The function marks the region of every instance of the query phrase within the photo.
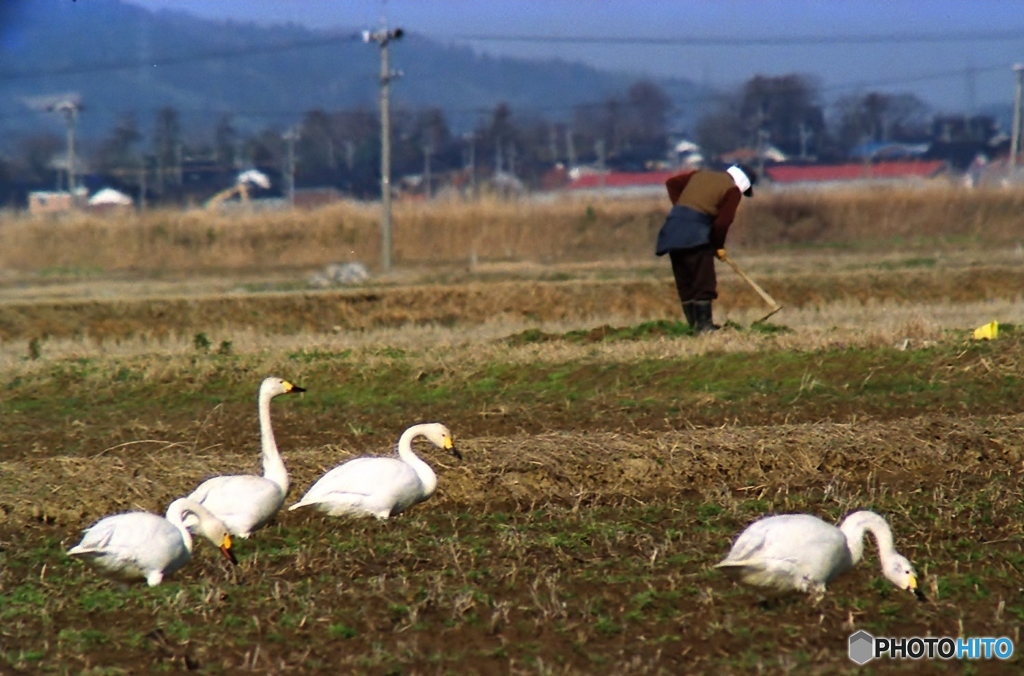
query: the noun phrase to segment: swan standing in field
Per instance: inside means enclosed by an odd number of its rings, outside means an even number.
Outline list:
[[[820,595],[825,592],[826,584],[858,563],[862,557],[864,532],[871,532],[877,544],[883,575],[899,588],[911,591],[921,600],[926,600],[919,588],[915,571],[909,561],[895,551],[891,529],[883,517],[870,511],[859,511],[851,514],[837,527],[811,515],[793,514],[766,517],[754,522],[739,535],[726,558],[715,566],[743,583],[780,592],[800,591]]]
[[[131,512],[105,517],[85,531],[80,543],[68,551],[69,556],[82,559],[106,576],[122,581],[146,580],[150,587],[161,583],[164,577],[178,570],[190,560],[193,547],[192,536],[183,523],[186,518],[193,519],[199,532],[216,545],[234,565],[237,561],[231,549],[231,539],[225,525],[202,506],[184,497],[170,503],[165,518],[148,512]]]
[[[310,488],[300,501],[290,507],[289,511],[309,506],[330,516],[353,515],[372,515],[382,520],[398,514],[413,505],[428,499],[436,491],[437,477],[433,470],[412,451],[413,438],[423,436],[436,446],[447,450],[460,460],[463,456],[454,446],[450,431],[439,422],[413,425],[403,433],[398,444],[398,457],[362,457],[351,460],[329,471]]]
[[[209,479],[196,488],[189,497],[209,510],[226,525],[231,534],[243,538],[248,538],[253,531],[269,522],[281,508],[289,488],[289,479],[287,471],[278,450],[271,426],[270,405],[272,398],[282,394],[302,392],[306,390],[278,377],[268,377],[262,382],[259,392],[258,405],[261,436],[263,476],[251,475],[238,475],[220,476]]]

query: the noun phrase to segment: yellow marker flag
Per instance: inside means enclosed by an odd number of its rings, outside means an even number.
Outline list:
[[[993,321],[980,327],[979,327],[974,330],[973,337],[976,340],[990,340],[998,337],[998,321]]]

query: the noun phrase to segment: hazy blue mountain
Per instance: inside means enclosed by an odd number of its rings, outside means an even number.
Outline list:
[[[179,109],[186,133],[207,136],[221,113],[234,112],[237,127],[249,131],[295,124],[309,108],[332,110],[360,107],[376,108],[380,62],[378,45],[362,42],[359,25],[344,33],[315,32],[294,24],[268,27],[232,22],[212,22],[177,12],[154,13],[116,0],[30,0],[2,0],[6,9],[0,16],[0,137],[7,143],[25,133],[64,130],[60,117],[39,111],[51,97],[75,93],[84,105],[78,128],[86,139],[106,135],[120,114],[134,112],[143,128],[148,128],[160,107],[169,105]],[[508,102],[516,115],[537,112],[552,120],[567,117],[575,104],[597,102],[624,92],[637,78],[561,61],[540,62],[485,56],[466,47],[442,44],[416,34],[413,26],[407,35],[391,47],[391,66],[404,72],[392,89],[394,106],[441,106],[454,129],[468,129],[499,102]],[[683,105],[676,126],[687,125],[694,115],[694,101],[700,98],[701,88],[685,80],[659,81],[660,86]]]

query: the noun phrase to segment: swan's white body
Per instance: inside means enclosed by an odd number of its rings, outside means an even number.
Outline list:
[[[106,576],[123,581],[145,579],[150,586],[156,586],[168,575],[178,570],[190,560],[193,547],[193,538],[184,524],[186,517],[194,521],[198,530],[219,548],[231,561],[235,562],[231,549],[231,540],[225,525],[199,504],[186,498],[181,498],[170,504],[165,517],[146,512],[131,512],[106,517],[86,530],[80,543],[67,552],[70,556],[82,559]]]
[[[291,506],[290,511],[308,506],[330,516],[355,515],[372,515],[380,519],[387,519],[432,496],[437,487],[437,477],[433,470],[412,451],[412,439],[423,435],[435,445],[450,451],[454,456],[462,458],[454,446],[449,430],[438,422],[412,426],[403,433],[398,444],[398,457],[359,457],[332,469],[313,485],[298,503]]]
[[[258,405],[261,436],[262,460],[264,475],[235,475],[214,477],[199,485],[189,497],[204,506],[222,521],[233,535],[247,539],[252,532],[269,522],[282,507],[289,488],[289,477],[276,443],[271,424],[270,403],[273,398],[281,394],[306,391],[280,378],[271,377],[264,380],[259,391]]]
[[[908,590],[923,598],[917,587],[916,573],[908,560],[895,551],[891,530],[883,517],[868,511],[860,511],[849,515],[838,528],[812,515],[794,514],[767,517],[756,521],[740,534],[726,558],[715,566],[743,583],[779,593],[798,591],[822,595],[828,583],[857,564],[863,556],[863,537],[866,532],[872,533],[878,546],[883,575],[899,588]]]

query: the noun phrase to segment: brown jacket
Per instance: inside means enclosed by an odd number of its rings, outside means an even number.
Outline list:
[[[724,171],[704,170],[698,170],[679,174],[668,179],[666,183],[669,198],[674,205],[686,207],[712,216],[712,228],[709,236],[710,242],[716,249],[724,247],[728,230],[733,221],[742,196],[740,191],[730,175]]]

